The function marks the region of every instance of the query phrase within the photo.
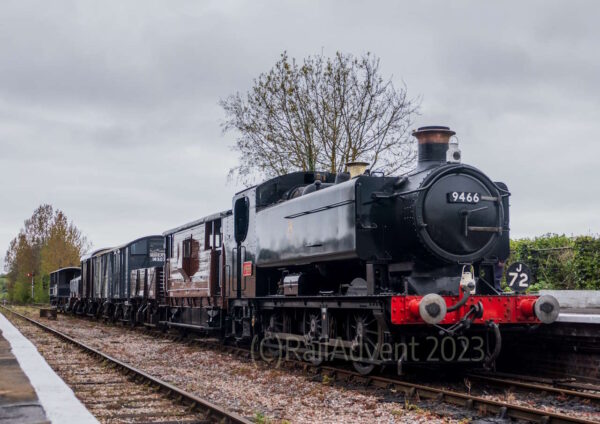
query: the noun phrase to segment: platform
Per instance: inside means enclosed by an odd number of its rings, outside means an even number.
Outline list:
[[[558,322],[573,323],[577,323],[600,324],[600,309],[592,308],[588,309],[582,308],[566,308],[562,309],[557,320]]]
[[[541,290],[539,294],[545,294],[554,296],[559,302],[561,309],[557,322],[562,323],[599,324],[600,324],[600,291],[594,290]]]
[[[17,423],[38,423],[49,422],[43,408],[39,402],[36,392],[25,374],[20,367],[18,362],[12,352],[9,342],[5,339],[0,330],[0,422],[8,424]]]
[[[555,296],[561,307],[557,321],[548,325],[542,325],[523,331],[509,334],[504,332],[502,342],[502,352],[497,364],[498,369],[513,373],[517,372],[529,375],[543,375],[558,378],[574,378],[597,385],[600,380],[600,361],[598,355],[598,346],[600,346],[600,291],[576,290],[542,290],[539,294]]]
[[[0,420],[1,424],[64,423],[77,423],[85,424],[98,422],[95,418],[75,396],[73,392],[46,362],[31,342],[26,338],[0,312]]]

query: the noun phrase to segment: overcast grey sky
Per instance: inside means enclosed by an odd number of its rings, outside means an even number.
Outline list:
[[[369,50],[380,57],[383,74],[407,85],[409,96],[422,98],[421,113],[415,125],[448,124],[458,133],[464,161],[484,169],[493,179],[507,182],[512,192],[512,236],[531,236],[549,232],[583,234],[600,232],[599,145],[600,123],[600,27],[597,23],[600,7],[598,2],[369,1],[146,1],[1,1],[0,8],[0,259],[27,217],[44,201],[62,209],[97,247],[118,244],[148,233],[155,233],[231,206],[231,195],[239,187],[227,183],[227,171],[237,160],[230,150],[235,134],[221,135],[223,115],[217,100],[237,91],[247,91],[255,77],[272,66],[284,49],[297,58],[323,51],[328,56],[338,50],[359,55]]]

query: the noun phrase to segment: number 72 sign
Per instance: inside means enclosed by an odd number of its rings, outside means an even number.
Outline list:
[[[518,293],[525,292],[531,283],[531,273],[529,268],[526,264],[519,262],[515,262],[509,266],[506,272],[506,278],[507,284],[510,288],[512,290]]]

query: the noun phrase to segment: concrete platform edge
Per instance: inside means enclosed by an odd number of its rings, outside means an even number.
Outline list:
[[[46,413],[48,419],[55,423],[72,423],[84,424],[99,423],[96,419],[76,397],[71,389],[52,369],[30,341],[0,313],[0,327],[6,340],[10,343],[12,351],[23,371],[29,379],[37,394],[38,398]]]

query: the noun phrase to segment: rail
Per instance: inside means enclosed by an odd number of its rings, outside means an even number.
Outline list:
[[[97,357],[114,365],[125,372],[131,374],[165,390],[183,401],[187,401],[193,407],[206,410],[209,416],[215,421],[227,423],[249,424],[253,422],[237,414],[215,404],[183,390],[171,384],[154,377],[147,373],[81,342],[74,339],[68,335],[43,324],[4,306],[0,305],[0,308],[60,338]]]

